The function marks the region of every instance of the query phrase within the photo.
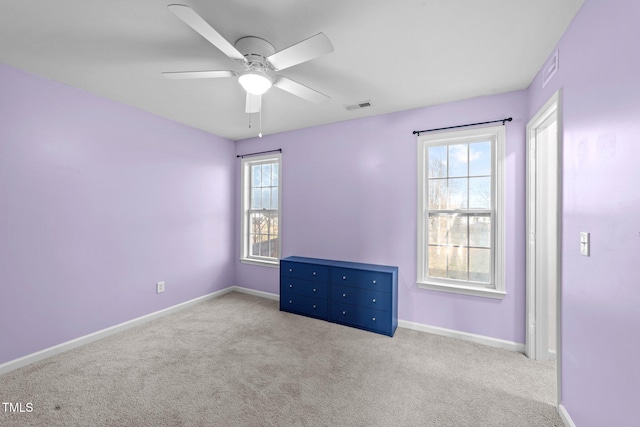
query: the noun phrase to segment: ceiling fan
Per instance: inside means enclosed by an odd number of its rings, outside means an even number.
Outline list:
[[[244,71],[220,70],[165,72],[161,73],[166,77],[173,79],[187,79],[237,77],[240,84],[246,92],[246,113],[255,113],[260,111],[261,96],[273,86],[313,103],[320,104],[330,101],[330,97],[306,86],[281,75],[273,75],[273,73],[308,61],[329,53],[333,51],[333,46],[325,34],[319,33],[296,44],[277,52],[272,44],[261,38],[249,36],[238,39],[233,45],[229,42],[191,8],[185,5],[177,4],[170,4],[168,9],[231,59],[239,63],[244,67]]]

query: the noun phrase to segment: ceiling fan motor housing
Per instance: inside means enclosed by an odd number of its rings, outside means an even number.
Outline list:
[[[252,36],[247,36],[236,41],[235,45],[236,49],[244,55],[247,61],[247,68],[262,68],[265,72],[269,66],[268,65],[267,57],[275,53],[275,49],[273,45],[264,39]]]

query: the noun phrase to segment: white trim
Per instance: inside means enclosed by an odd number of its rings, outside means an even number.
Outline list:
[[[253,289],[242,287],[236,286],[232,286],[230,289],[237,292],[255,296],[268,299],[279,301],[280,299],[279,294],[276,294],[262,291],[258,291]]]
[[[521,353],[524,353],[524,344],[490,337],[438,327],[428,325],[399,319],[398,324],[399,327],[448,337],[481,344],[493,347]],[[229,289],[242,293],[279,301],[280,297],[279,294],[270,293],[237,286],[233,286]]]
[[[473,129],[440,132],[428,135],[418,136],[417,141],[417,168],[418,172],[417,193],[417,269],[416,282],[418,287],[431,290],[448,292],[500,299],[506,295],[506,287],[504,278],[505,262],[505,225],[506,159],[506,131],[504,126],[490,126]],[[427,224],[425,224],[425,175],[429,172],[425,164],[427,157],[427,146],[432,145],[445,145],[450,143],[475,141],[484,137],[488,137],[494,141],[492,152],[492,198],[495,211],[492,227],[494,231],[492,237],[492,253],[494,260],[492,275],[493,288],[474,286],[469,282],[455,283],[451,280],[427,278],[425,273],[427,268],[425,251],[427,238]]]
[[[241,263],[248,264],[264,266],[274,268],[279,268],[280,264],[279,263],[279,259],[277,262],[267,261],[263,261],[257,260],[253,258],[241,258],[240,261]]]
[[[493,347],[521,353],[524,353],[524,344],[501,339],[454,330],[402,320],[398,320],[398,326],[404,328],[434,334],[476,343]]]
[[[563,404],[559,404],[558,408],[558,412],[561,419],[565,426],[566,427],[576,427],[576,425],[573,421],[568,412]]]
[[[534,359],[543,358],[550,356],[549,352],[538,347],[548,342],[548,337],[544,322],[539,322],[540,318],[547,319],[546,304],[542,305],[541,296],[536,289],[536,283],[540,268],[536,262],[536,220],[531,207],[535,205],[536,144],[535,130],[545,122],[551,115],[555,114],[557,123],[557,189],[555,197],[557,201],[556,228],[557,238],[556,247],[556,350],[557,402],[559,406],[562,399],[562,264],[562,206],[563,140],[562,89],[558,89],[529,122],[526,127],[527,162],[526,195],[526,239],[527,243],[526,266],[526,339],[525,344],[527,356]],[[540,309],[541,305],[545,310]]]
[[[280,295],[238,286],[231,286],[215,292],[166,308],[78,338],[54,346],[13,360],[0,365],[0,375],[81,346],[91,343],[128,329],[207,300],[217,298],[233,291],[262,298],[279,301]],[[398,326],[404,328],[463,340],[512,351],[524,353],[524,345],[515,342],[428,325],[399,319]]]
[[[398,326],[402,328],[409,329],[462,340],[521,353],[524,353],[524,344],[471,333],[464,332],[403,320],[398,320]],[[279,301],[280,295],[232,285],[231,289],[238,292]]]
[[[276,160],[278,164],[278,254],[281,254],[281,248],[282,236],[281,232],[282,208],[282,157],[281,153],[274,153],[258,156],[254,156],[241,159],[240,170],[241,177],[240,182],[241,208],[240,229],[240,261],[243,263],[271,267],[279,267],[279,258],[272,261],[249,257],[248,228],[247,214],[250,197],[248,189],[250,188],[249,177],[249,173],[250,165],[258,163],[267,163]]]
[[[506,296],[506,292],[502,291],[497,291],[493,289],[478,287],[451,285],[453,284],[445,284],[426,282],[416,282],[419,288],[447,292],[452,293],[469,295],[483,297],[498,299],[502,299]]]
[[[543,127],[550,119],[554,119],[558,125],[558,102],[559,92],[556,92],[526,125],[527,165],[526,190],[526,240],[527,244],[526,265],[527,274],[526,279],[527,310],[526,323],[526,340],[527,356],[535,360],[548,360],[548,322],[549,314],[547,308],[548,295],[544,287],[539,288],[541,281],[546,283],[547,268],[556,268],[558,263],[558,253],[553,262],[548,266],[541,254],[546,252],[546,245],[551,243],[552,235],[543,232],[550,225],[556,228],[555,238],[558,238],[557,229],[560,219],[556,213],[556,218],[550,218],[545,214],[537,214],[538,210],[545,212],[552,200],[556,204],[556,208],[560,207],[559,192],[559,175],[556,176],[555,188],[548,188],[543,199],[539,198],[538,181],[540,176],[546,176],[551,172],[558,174],[557,170],[548,170],[546,160],[539,159],[542,148],[548,151],[548,147],[538,147],[538,130]],[[557,164],[558,160],[559,139],[556,135],[556,152],[554,156]],[[556,286],[559,281],[556,276]]]
[[[79,347],[142,324],[147,322],[207,300],[216,298],[238,289],[232,286],[170,307],[115,325],[107,328],[45,349],[10,361],[0,365],[0,375],[67,351]]]

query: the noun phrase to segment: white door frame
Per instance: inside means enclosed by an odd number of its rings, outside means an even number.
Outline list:
[[[562,219],[562,121],[561,110],[562,93],[559,89],[528,123],[526,127],[527,158],[526,219],[526,313],[526,340],[525,347],[527,356],[533,359],[547,360],[548,356],[548,348],[541,348],[541,343],[548,343],[548,303],[542,299],[547,296],[537,288],[536,278],[541,276],[541,266],[537,264],[536,253],[541,249],[536,247],[536,173],[538,169],[536,151],[537,131],[553,114],[557,118],[557,148],[556,152],[558,169],[557,184],[557,205],[556,222],[557,228],[556,257],[556,357],[557,379],[557,401],[561,403],[561,361],[562,357],[561,334],[561,293],[562,286],[561,281]]]

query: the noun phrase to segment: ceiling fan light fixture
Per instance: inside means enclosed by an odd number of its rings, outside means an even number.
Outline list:
[[[247,72],[240,75],[238,79],[239,83],[243,87],[245,91],[252,95],[261,95],[268,91],[272,87],[272,82],[270,78],[264,73],[260,71],[256,70],[252,70]]]

